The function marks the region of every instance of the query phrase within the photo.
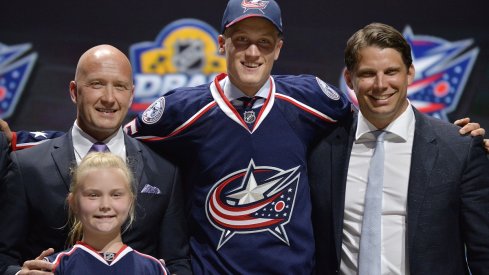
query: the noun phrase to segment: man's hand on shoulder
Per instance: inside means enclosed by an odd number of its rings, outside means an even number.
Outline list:
[[[10,144],[11,140],[12,142],[13,135],[11,130],[7,122],[1,119],[0,120],[0,131],[2,131],[5,135]]]
[[[485,134],[485,129],[480,127],[480,124],[475,122],[470,122],[470,118],[466,117],[466,118],[459,119],[454,122],[454,124],[459,126],[462,127],[459,131],[459,133],[463,135],[469,133],[473,136],[482,136],[482,138]],[[489,139],[484,139],[484,143],[483,144],[487,152],[489,153]]]
[[[54,253],[54,249],[53,248],[49,248],[49,249],[43,251],[38,257],[33,260],[25,261],[20,272],[16,275],[53,275],[55,274],[51,271],[54,266],[53,264],[43,259],[46,257]]]

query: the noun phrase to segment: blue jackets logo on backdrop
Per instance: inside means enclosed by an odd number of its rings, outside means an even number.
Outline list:
[[[31,45],[27,43],[10,46],[0,43],[0,118],[5,119],[12,115],[24,89],[26,83],[37,58],[37,53],[31,53],[21,58],[18,58],[31,49]]]
[[[468,39],[452,42],[433,36],[413,34],[411,27],[407,26],[404,30],[403,35],[410,44],[412,49],[413,63],[416,71],[414,82],[408,87],[408,97],[412,104],[420,111],[429,115],[447,120],[447,114],[456,109],[479,52],[479,48],[470,48],[473,44],[473,39]],[[349,97],[354,104],[358,106],[354,92],[348,88],[343,77],[341,77],[341,88]]]

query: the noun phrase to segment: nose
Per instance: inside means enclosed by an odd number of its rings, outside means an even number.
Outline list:
[[[101,98],[102,101],[108,103],[113,103],[115,100],[115,88],[111,85],[107,85],[105,88],[105,90],[103,95]]]
[[[100,202],[100,206],[99,204],[100,211],[105,212],[109,211],[111,207],[110,206],[110,197],[108,196],[102,196]]]
[[[260,53],[260,51],[256,44],[252,43],[248,46],[248,47],[245,52],[247,56],[252,57],[258,57]]]
[[[374,83],[374,87],[379,90],[385,90],[387,86],[386,81],[386,77],[381,73],[380,73],[376,75]]]

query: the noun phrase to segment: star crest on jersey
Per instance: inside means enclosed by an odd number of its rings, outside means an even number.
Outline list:
[[[330,99],[335,100],[339,100],[340,98],[339,94],[332,88],[322,80],[320,78],[316,77],[316,80],[321,89]]]
[[[219,249],[236,234],[247,234],[267,231],[280,240],[289,245],[287,234],[284,226],[289,222],[292,216],[300,175],[299,166],[286,170],[268,166],[255,166],[254,161],[250,160],[248,167],[230,174],[218,181],[209,192],[206,202],[206,212],[209,222],[222,232],[217,248]]]
[[[160,98],[151,104],[144,112],[142,116],[142,119],[144,123],[149,124],[153,124],[160,120],[164,112],[165,104],[165,99],[164,97],[160,97]]]

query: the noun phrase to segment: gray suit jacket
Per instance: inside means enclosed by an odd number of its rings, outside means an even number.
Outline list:
[[[468,274],[467,261],[472,274],[489,274],[489,163],[479,137],[459,136],[458,127],[435,118],[428,117],[414,109],[416,120],[408,191],[407,214],[407,249],[411,274]],[[346,181],[349,159],[356,128],[356,115],[322,140],[312,151],[309,161],[309,170],[313,207],[313,219],[317,251],[316,258],[317,274],[335,274],[340,266]],[[465,247],[468,253],[466,262]]]
[[[34,259],[45,249],[52,247],[57,251],[64,250],[67,236],[67,210],[65,202],[71,180],[70,168],[76,164],[70,130],[69,133],[28,149],[13,152],[5,183],[1,188],[0,193],[5,195],[0,202],[0,271],[8,269],[5,274],[14,274],[25,260]],[[165,260],[168,267],[172,273],[185,274],[190,273],[188,240],[179,172],[174,165],[153,152],[141,143],[125,135],[127,159],[134,174],[138,190],[136,202],[136,218],[131,228],[123,234],[123,241],[136,250]]]

